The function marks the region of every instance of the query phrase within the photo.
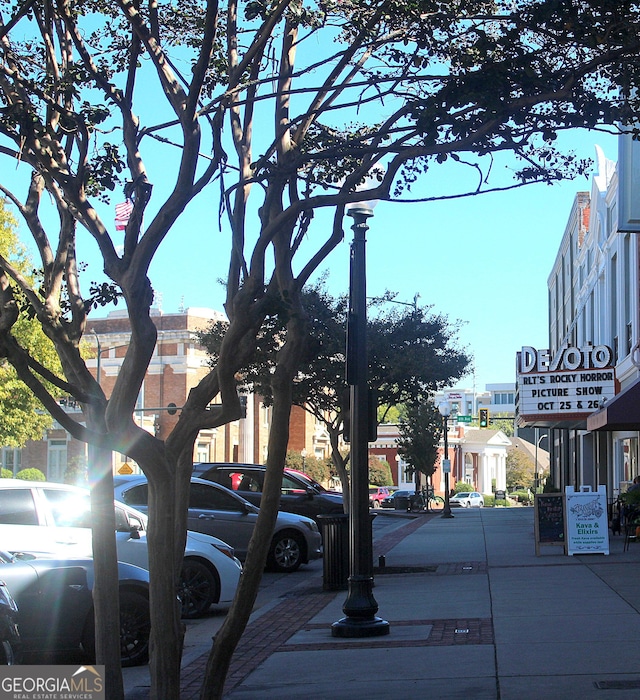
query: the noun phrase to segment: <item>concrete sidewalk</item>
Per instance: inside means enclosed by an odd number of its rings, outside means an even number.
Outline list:
[[[611,555],[564,556],[562,548],[546,547],[538,558],[535,554],[532,507],[507,509],[455,510],[453,520],[432,517],[407,520],[387,536],[386,558],[387,573],[376,572],[374,593],[379,606],[379,616],[391,622],[389,636],[356,640],[332,638],[329,626],[343,616],[344,592],[332,593],[310,588],[284,600],[250,626],[237,653],[226,696],[229,700],[276,698],[340,699],[410,697],[518,700],[640,698],[640,543],[623,553],[623,537],[611,537]],[[184,698],[196,697],[203,666],[195,662],[184,676]],[[263,642],[261,652],[249,640],[253,633]]]

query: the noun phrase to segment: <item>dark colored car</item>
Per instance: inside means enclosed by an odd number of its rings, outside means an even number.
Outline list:
[[[302,472],[284,468],[280,506],[281,511],[294,513],[315,519],[320,515],[344,513],[342,493],[328,491],[321,485]],[[263,465],[227,463],[194,463],[193,476],[217,483],[236,492],[254,505],[259,507],[266,469]]]
[[[93,658],[95,654],[94,627],[94,612],[92,594],[94,579],[93,560],[88,558],[70,559],[47,559],[24,554],[16,556],[0,550],[0,577],[15,600],[18,609],[17,622],[23,649],[30,652],[38,651],[57,652],[82,650]],[[136,566],[119,563],[121,662],[124,667],[145,664],[148,659],[150,623],[148,588],[148,572]]]
[[[408,499],[415,494],[415,491],[403,490],[398,490],[382,500],[381,504],[380,504],[382,508],[396,508],[396,499],[399,498],[404,499]]]
[[[12,665],[20,663],[22,655],[22,645],[17,625],[18,613],[17,605],[4,581],[0,581],[0,665]]]

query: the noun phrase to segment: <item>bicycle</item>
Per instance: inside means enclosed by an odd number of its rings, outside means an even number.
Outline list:
[[[441,512],[444,508],[444,499],[440,496],[435,495],[432,489],[425,489],[423,488],[420,493],[410,496],[409,501],[409,510],[412,512]]]
[[[441,512],[444,510],[445,502],[444,498],[440,496],[436,495],[432,491],[429,495],[428,502],[428,510],[431,512]]]

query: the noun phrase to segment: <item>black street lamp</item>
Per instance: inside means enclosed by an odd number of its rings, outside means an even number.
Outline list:
[[[366,257],[365,252],[367,221],[373,214],[374,202],[358,202],[347,210],[354,220],[352,228],[354,235],[350,253],[350,277],[349,310],[347,329],[347,360],[346,364],[347,382],[350,387],[350,449],[351,479],[349,520],[349,572],[347,597],[343,607],[345,617],[332,624],[332,636],[347,638],[381,636],[389,633],[389,623],[376,616],[378,605],[373,594],[373,562],[372,521],[369,513],[368,472],[368,378],[366,296]]]
[[[442,463],[442,468],[445,478],[445,503],[442,518],[453,518],[450,505],[449,482],[449,476],[451,468],[451,463],[448,454],[448,419],[451,412],[451,408],[449,402],[443,402],[439,404],[438,409],[443,418],[444,449]]]

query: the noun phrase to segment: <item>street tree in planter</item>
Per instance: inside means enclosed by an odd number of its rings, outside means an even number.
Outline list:
[[[587,164],[554,148],[557,133],[570,128],[638,122],[640,7],[625,0],[521,0],[517,2],[361,0],[221,2],[217,0],[70,2],[0,0],[0,157],[3,161],[0,189],[16,211],[39,258],[37,285],[0,254],[0,354],[61,426],[96,451],[92,462],[98,663],[106,663],[108,698],[122,698],[115,600],[111,600],[116,568],[109,450],[121,451],[137,461],[149,479],[149,535],[152,606],[151,698],[178,699],[183,631],[175,595],[185,537],[187,493],[196,434],[241,417],[236,374],[250,363],[264,318],[277,313],[287,322],[272,379],[273,417],[261,511],[237,597],[216,639],[202,685],[202,697],[221,698],[230,659],[252,609],[277,512],[294,380],[307,344],[308,318],[300,297],[303,287],[343,237],[344,206],[365,199],[426,201],[555,180],[584,172]],[[163,440],[139,428],[133,411],[156,345],[157,331],[150,312],[153,299],[152,261],[176,237],[183,255],[173,254],[176,284],[199,245],[194,227],[180,226],[182,212],[201,194],[226,218],[211,258],[228,257],[226,310],[229,321],[217,364],[188,395],[174,430]],[[90,310],[116,297],[124,302],[131,330],[131,342],[110,396],[106,397],[79,350]],[[15,331],[24,317],[38,323],[55,348],[62,368],[55,373],[41,364]],[[123,233],[115,230],[105,203],[123,182],[132,210]],[[477,173],[477,184],[442,192],[441,166]],[[57,391],[72,397],[83,407],[82,423],[58,405]],[[88,242],[101,254],[97,271],[81,269]],[[329,231],[312,214],[321,207],[333,213]],[[510,153],[510,182],[493,166]],[[368,192],[356,190],[370,172],[379,180]],[[198,228],[213,224],[205,216]]]
[[[398,453],[407,464],[409,473],[415,474],[416,489],[417,491],[422,480],[420,475],[424,475],[427,483],[435,472],[439,445],[443,430],[442,416],[431,399],[423,399],[412,402],[406,406],[405,414],[401,419],[399,427]]]
[[[457,325],[450,325],[445,317],[431,313],[431,306],[400,310],[384,306],[396,296],[388,292],[384,297],[374,300],[367,329],[367,342],[369,354],[369,382],[382,409],[377,416],[378,422],[384,422],[391,409],[447,385],[461,377],[470,360],[467,354],[456,347]],[[333,462],[342,484],[345,506],[348,502],[350,482],[348,476],[349,446],[341,443],[340,438],[348,424],[347,386],[345,376],[345,358],[347,311],[347,298],[343,296],[334,297],[327,292],[323,281],[303,289],[301,299],[313,331],[308,336],[293,390],[293,403],[305,409],[327,430],[331,446]],[[253,361],[243,375],[243,379],[268,405],[272,403],[271,378],[285,334],[284,320],[274,315],[263,327],[258,338],[258,349]],[[214,366],[228,326],[226,322],[214,321],[207,330],[200,333],[200,339],[211,354]]]

